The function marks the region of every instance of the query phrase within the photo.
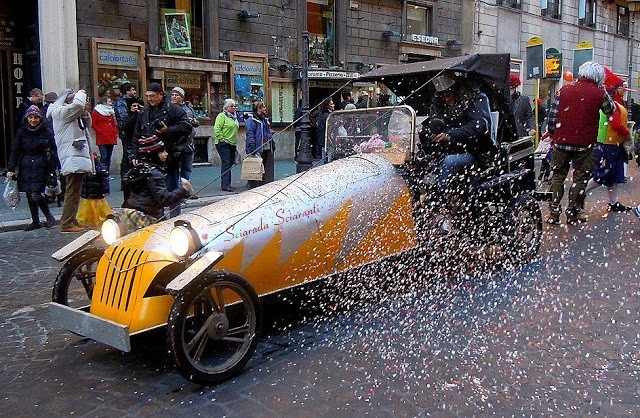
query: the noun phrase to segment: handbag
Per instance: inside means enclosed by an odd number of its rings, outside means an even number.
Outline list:
[[[248,180],[262,180],[263,175],[264,171],[263,161],[261,157],[249,156],[242,161],[241,175],[241,179]]]
[[[20,196],[17,185],[16,181],[12,179],[11,180],[7,179],[5,189],[3,193],[3,197],[7,206],[13,210],[17,208],[20,200]]]

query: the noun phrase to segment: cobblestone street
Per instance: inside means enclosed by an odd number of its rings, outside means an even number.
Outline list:
[[[348,307],[321,305],[321,317],[303,321],[318,314],[314,299],[302,295],[266,302],[267,331],[251,361],[237,378],[214,387],[200,387],[185,380],[167,362],[163,329],[133,339],[133,350],[127,354],[50,326],[46,304],[51,298],[51,286],[60,267],[49,255],[75,237],[54,229],[0,234],[4,250],[0,256],[2,287],[0,311],[0,350],[3,380],[0,415],[13,417],[54,416],[120,417],[127,416],[353,416],[461,416],[484,415],[512,416],[637,416],[640,411],[640,362],[638,320],[640,310],[638,220],[630,214],[604,215],[603,192],[591,197],[590,223],[579,227],[545,226],[545,241],[537,261],[514,272],[503,272],[489,280],[472,278],[454,286],[436,282],[422,291],[395,294],[382,292]],[[635,191],[624,194],[625,202],[637,201]]]

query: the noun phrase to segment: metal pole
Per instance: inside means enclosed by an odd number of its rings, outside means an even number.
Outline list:
[[[535,145],[537,146],[539,142],[539,134],[538,130],[539,124],[539,107],[538,103],[540,96],[540,79],[536,78],[534,80],[534,121],[535,125],[534,130],[535,128],[534,141]]]
[[[628,73],[628,88],[632,88],[632,81],[633,59],[633,33],[635,22],[634,20],[635,16],[635,11],[630,11],[630,15],[629,36],[628,40],[629,44],[628,53],[629,60]],[[630,110],[631,98],[631,92],[627,92],[627,99],[626,104],[627,110]]]
[[[296,159],[297,164],[296,169],[297,173],[303,172],[311,168],[313,160],[311,153],[310,133],[309,110],[309,97],[308,74],[308,62],[309,40],[309,34],[307,30],[307,25],[306,8],[305,6],[303,15],[304,23],[304,30],[302,34],[303,43],[302,54],[302,72],[301,76],[302,92],[302,108],[303,114],[300,125],[301,132],[299,150]]]

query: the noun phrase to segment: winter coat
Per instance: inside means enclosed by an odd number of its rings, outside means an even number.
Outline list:
[[[118,99],[113,101],[113,107],[116,120],[118,125],[121,130],[129,114],[129,107],[125,97],[121,97]]]
[[[368,106],[369,100],[369,96],[360,96],[358,100],[355,105],[357,109],[361,109],[369,107]]]
[[[126,174],[124,180],[129,187],[131,192],[129,197],[125,203],[125,207],[138,210],[156,219],[161,218],[164,214],[164,208],[181,201],[190,195],[188,191],[181,187],[168,192],[163,168],[154,165],[147,162],[143,162],[132,169]]]
[[[7,166],[9,172],[17,172],[17,180],[19,192],[44,192],[47,180],[59,165],[56,146],[53,135],[47,123],[43,121],[33,130],[27,129],[25,122],[18,131],[12,143],[12,147]],[[47,156],[47,149],[49,149],[49,159]]]
[[[133,145],[137,150],[138,139],[155,135],[164,142],[166,148],[168,153],[168,165],[172,166],[177,165],[184,150],[177,146],[185,136],[188,137],[193,129],[185,111],[179,106],[169,102],[165,97],[161,103],[157,106],[153,107],[147,104],[144,108],[138,115],[133,136]],[[157,132],[154,124],[161,121],[168,127],[168,131],[165,135]]]
[[[447,106],[442,95],[436,95],[430,109],[431,118],[440,118],[446,125],[444,132],[450,135],[451,141],[448,153],[452,154],[459,153],[468,153],[474,156],[481,166],[487,166],[498,151],[491,138],[491,120],[489,99],[482,91],[469,87],[459,82],[454,87],[455,104],[451,107]]]
[[[196,130],[195,128],[199,126],[199,122],[195,115],[194,111],[190,104],[184,102],[178,106],[182,108],[185,112],[192,128],[190,134],[185,136],[181,138],[176,146],[177,150],[182,153],[187,154],[193,153],[195,151],[194,140],[196,134]]]
[[[317,114],[315,118],[317,125],[317,138],[323,148],[325,146],[326,138],[326,123],[329,116],[332,112],[328,110],[324,110]]]
[[[93,173],[93,164],[90,155],[90,151],[84,131],[90,127],[91,122],[89,117],[83,118],[86,99],[86,93],[83,91],[78,91],[75,95],[72,103],[60,105],[54,103],[48,108],[47,117],[51,116],[53,120],[53,129],[61,167],[61,175],[67,175],[73,173]],[[72,145],[74,141],[81,141],[85,145],[81,149],[77,149]]]
[[[519,137],[527,136],[529,130],[535,129],[535,117],[528,97],[523,95],[516,91],[512,96],[513,110],[516,122],[516,125]]]
[[[228,116],[224,111],[219,113],[216,117],[214,125],[214,144],[217,144],[221,142],[225,142],[233,146],[237,146],[237,139],[239,127],[239,123],[238,118],[234,119]]]
[[[108,106],[102,105],[97,105],[92,112],[92,127],[96,135],[96,145],[113,145],[117,144],[118,128],[114,112],[113,111],[109,112]]]
[[[95,160],[96,174],[88,174],[84,176],[82,186],[81,197],[87,199],[101,199],[105,197],[105,195],[110,194],[109,173],[105,166],[97,159]]]
[[[619,103],[615,102],[616,110],[612,116],[607,116],[601,110],[600,113],[599,130],[597,139],[600,143],[612,145],[616,145],[623,144],[629,137],[630,132],[627,127],[628,113],[625,107]]]
[[[607,114],[612,114],[615,109],[613,102],[604,89],[592,81],[581,77],[576,83],[563,86],[554,101],[549,119],[548,129],[553,138],[553,144],[587,147],[596,143],[599,127],[599,112],[601,108]],[[607,98],[611,105],[603,107]]]
[[[246,146],[245,150],[247,155],[261,153],[267,144],[266,148],[275,152],[275,144],[272,140],[272,135],[268,118],[259,116],[256,112],[245,122],[246,138]]]

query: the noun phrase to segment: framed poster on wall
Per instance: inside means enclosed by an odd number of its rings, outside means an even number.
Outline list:
[[[246,113],[252,111],[252,104],[256,101],[264,101],[269,107],[268,64],[268,56],[264,54],[247,53],[230,51],[231,77],[231,96],[236,102],[239,111]],[[267,110],[270,115],[270,109]]]
[[[166,46],[168,52],[191,53],[191,46],[190,29],[189,16],[187,13],[164,11],[164,18]]]

